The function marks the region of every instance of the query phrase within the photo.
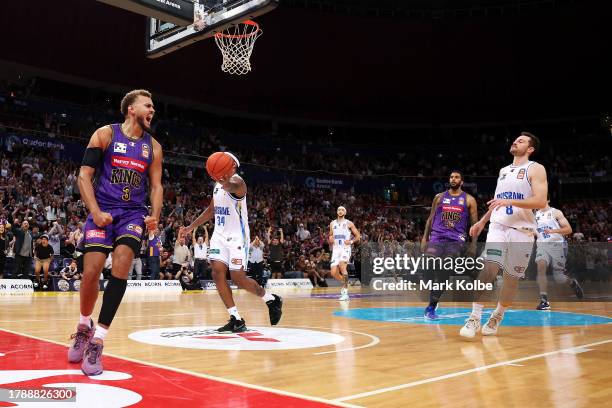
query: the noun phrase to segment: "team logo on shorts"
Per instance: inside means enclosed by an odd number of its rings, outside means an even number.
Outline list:
[[[126,154],[127,150],[127,143],[115,142],[113,152],[118,153]]]
[[[526,268],[521,266],[515,266],[514,269],[514,271],[518,273],[522,273],[524,272]]]
[[[242,265],[242,260],[237,258],[232,258],[231,261],[232,264],[235,265]]]
[[[520,169],[520,170],[517,174],[517,179],[524,179],[526,172],[527,171],[523,168],[524,169]]]
[[[57,285],[59,290],[63,292],[65,292],[69,291],[70,287],[69,283],[66,280],[62,279],[58,281]]]
[[[101,230],[97,229],[98,230],[91,230],[87,231],[86,236],[87,239],[105,239],[105,230]]]
[[[143,144],[142,147],[142,157],[148,159],[150,155],[150,148],[148,144]]]
[[[341,343],[345,340],[344,336],[329,332],[299,329],[260,327],[249,327],[248,332],[221,334],[212,326],[197,326],[193,327],[158,328],[130,333],[129,338],[142,343],[156,345],[179,348],[219,350],[281,350],[311,348],[335,345]]]
[[[220,249],[212,248],[209,250],[209,254],[211,255],[216,254],[216,255],[220,254]]]
[[[498,256],[502,256],[502,251],[497,249],[487,249],[487,255]]]
[[[138,235],[142,235],[143,230],[141,226],[133,224],[128,224],[126,228],[130,231],[136,232]]]

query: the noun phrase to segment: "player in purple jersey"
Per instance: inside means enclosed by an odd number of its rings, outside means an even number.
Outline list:
[[[135,90],[126,94],[121,103],[121,111],[125,118],[123,123],[109,125],[96,130],[89,141],[80,170],[78,181],[82,198],[90,212],[84,228],[84,264],[80,292],[80,319],[76,333],[72,335],[74,341],[68,352],[69,363],[82,362],[81,369],[87,375],[97,375],[102,373],[101,355],[105,336],[120,304],[126,289],[128,275],[134,256],[139,254],[145,225],[149,231],[155,231],[161,211],[163,196],[163,188],[161,183],[162,165],[162,147],[150,134],[150,124],[155,112],[150,92],[143,90]],[[112,251],[112,273],[104,292],[102,304],[95,331],[91,317],[99,292],[99,278],[107,256]],[[146,195],[150,194],[151,215],[146,206]]]
[[[477,204],[474,198],[462,190],[463,182],[463,174],[458,171],[452,171],[449,180],[449,190],[438,194],[434,198],[421,242],[421,249],[429,256],[439,257],[456,256],[460,255],[467,240],[469,227],[478,221]],[[424,313],[426,319],[438,319],[435,312],[444,289],[431,289],[430,294],[430,302]],[[445,283],[449,275],[449,271],[442,270],[435,273],[434,280],[438,283]],[[469,253],[475,253],[476,240],[472,239]]]

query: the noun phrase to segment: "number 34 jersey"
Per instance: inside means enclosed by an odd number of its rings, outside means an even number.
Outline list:
[[[529,161],[524,164],[519,166],[508,165],[500,170],[494,197],[498,199],[524,200],[533,196],[533,192],[528,173],[529,169],[535,162]],[[536,226],[535,216],[531,209],[526,209],[512,206],[506,207],[498,207],[491,215],[490,223],[496,223],[507,227],[520,228],[529,228],[535,230]]]
[[[215,183],[213,194],[214,206],[214,220],[215,224],[213,236],[217,236],[225,238],[239,238],[247,244],[250,239],[250,234],[248,220],[248,213],[246,199],[246,195],[241,198],[237,198],[223,189],[221,183]]]

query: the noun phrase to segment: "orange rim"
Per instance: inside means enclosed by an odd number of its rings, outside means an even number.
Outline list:
[[[256,28],[253,32],[246,34],[226,34],[222,32],[219,32],[215,33],[215,37],[226,38],[249,38],[254,36],[261,31],[259,27],[258,23],[255,22],[251,20],[247,20],[240,23],[238,24],[243,24],[253,26]]]

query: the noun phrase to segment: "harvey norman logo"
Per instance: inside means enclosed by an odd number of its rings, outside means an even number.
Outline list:
[[[112,166],[127,168],[135,170],[140,172],[144,172],[146,168],[146,163],[135,159],[123,157],[116,156],[112,156]]]

